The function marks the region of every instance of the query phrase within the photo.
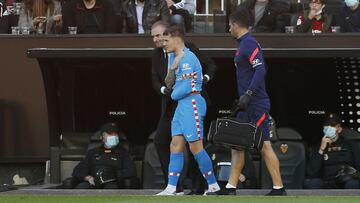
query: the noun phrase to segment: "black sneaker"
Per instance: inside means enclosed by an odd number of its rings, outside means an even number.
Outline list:
[[[236,195],[236,188],[223,188],[215,192],[205,192],[204,195]]]
[[[287,192],[286,192],[284,187],[280,189],[273,189],[267,194],[265,195],[268,196],[286,196],[287,194]]]
[[[204,193],[204,191],[200,191],[192,190],[190,192],[185,195],[203,195]]]

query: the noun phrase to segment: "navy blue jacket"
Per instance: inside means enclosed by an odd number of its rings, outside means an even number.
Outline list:
[[[341,32],[360,32],[360,6],[354,11],[353,11],[348,7],[345,4],[344,6],[340,12],[338,21],[341,28]]]

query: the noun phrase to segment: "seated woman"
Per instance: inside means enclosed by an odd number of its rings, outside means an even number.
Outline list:
[[[56,0],[25,0],[24,5],[21,9],[18,24],[19,27],[29,27],[31,32],[35,32],[36,31],[42,33],[49,34],[60,33],[61,27],[62,18],[61,11],[61,3]]]
[[[332,15],[327,14],[326,10],[325,12],[325,7],[327,0],[310,0],[309,7],[310,5],[310,9],[305,11],[303,14],[298,17],[296,28],[296,31],[302,33],[310,32],[311,33],[322,33],[331,32],[331,27],[333,18]]]

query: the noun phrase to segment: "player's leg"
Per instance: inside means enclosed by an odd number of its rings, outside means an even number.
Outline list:
[[[261,152],[262,156],[263,157],[268,170],[272,179],[273,184],[273,188],[271,192],[266,195],[286,195],[286,192],[283,186],[283,185],[280,172],[280,166],[279,161],[271,145],[270,138],[270,129],[268,116],[267,115],[264,121],[263,119],[263,121],[259,127],[259,129],[263,132],[263,136],[264,142]],[[261,111],[260,113],[256,113],[257,115],[253,117],[256,118],[255,123],[259,117],[261,117],[263,113]]]
[[[161,192],[156,195],[175,195],[176,193],[176,188],[184,163],[184,155],[183,151],[186,143],[183,136],[181,135],[176,135],[172,137],[170,148],[171,153],[170,154],[170,160],[168,172],[168,182],[167,186],[164,191]]]
[[[206,180],[208,184],[208,191],[211,192],[215,192],[219,190],[220,190],[220,188],[217,182],[214,174],[213,167],[211,160],[209,156],[203,147],[202,138],[201,140],[193,141],[194,142],[189,142],[190,150],[194,156],[194,157],[198,164],[200,170],[203,176]]]
[[[204,149],[202,140],[203,138],[203,122],[206,112],[206,104],[204,99],[199,95],[195,95],[187,104],[188,106],[185,118],[183,122],[184,124],[184,137],[189,143],[189,148],[198,164],[201,172],[206,180],[208,184],[208,191],[213,192],[220,190],[220,188],[217,182],[214,174],[213,169],[212,163],[210,157]]]

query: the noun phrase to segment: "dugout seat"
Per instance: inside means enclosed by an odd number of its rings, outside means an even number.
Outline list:
[[[305,174],[305,148],[302,140],[302,136],[296,131],[290,128],[277,128],[277,134],[278,140],[272,142],[272,146],[274,151],[278,158],[280,163],[280,170],[284,186],[288,189],[301,189],[303,185],[303,182]],[[261,181],[261,188],[266,189],[272,188],[272,182],[270,174],[269,174],[264,161],[262,157],[260,169]]]
[[[164,174],[163,174],[161,166],[154,142],[153,142],[155,135],[156,132],[154,132],[148,137],[148,142],[145,148],[145,152],[143,164],[143,170],[142,175],[143,175],[142,179],[143,179],[142,185],[143,189],[161,189],[165,188]]]

